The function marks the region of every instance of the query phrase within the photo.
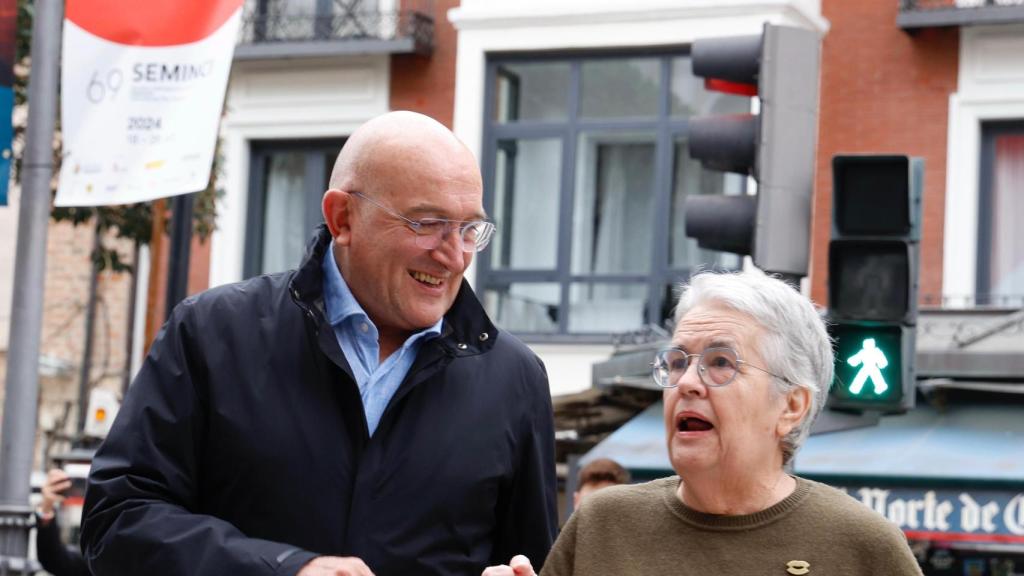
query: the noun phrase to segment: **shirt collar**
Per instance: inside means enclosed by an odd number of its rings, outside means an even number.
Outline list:
[[[335,260],[333,240],[329,245],[323,260],[323,291],[328,322],[333,326],[337,326],[349,318],[354,316],[364,318],[371,324],[373,323],[363,308],[355,298],[340,272]],[[412,336],[418,336],[426,334],[440,335],[444,319],[442,318],[434,325],[416,333]]]

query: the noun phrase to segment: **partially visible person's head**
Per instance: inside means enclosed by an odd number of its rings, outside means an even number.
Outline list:
[[[664,390],[665,417],[670,457],[678,474],[716,467],[733,472],[743,469],[760,471],[787,463],[808,436],[810,427],[823,406],[833,375],[833,354],[825,323],[812,303],[792,287],[777,279],[755,271],[723,274],[706,272],[694,276],[681,290],[672,345],[691,357],[688,363],[679,352],[671,353],[673,387]],[[704,359],[705,371],[697,369],[697,356],[711,349]],[[713,378],[736,373],[732,380],[722,385]]]
[[[615,485],[626,484],[630,482],[629,472],[615,461],[607,458],[599,458],[590,462],[579,470],[577,477],[577,487],[574,493],[574,508],[578,508],[586,496],[600,489]]]
[[[382,333],[415,331],[435,324],[451,306],[459,290],[464,271],[472,261],[472,253],[463,251],[457,233],[446,235],[440,245],[432,249],[421,248],[410,225],[388,210],[410,219],[435,218],[464,221],[484,219],[480,170],[472,153],[444,126],[429,117],[411,112],[391,112],[370,120],[351,134],[337,159],[323,203],[324,216],[335,243],[335,257],[352,292]]]

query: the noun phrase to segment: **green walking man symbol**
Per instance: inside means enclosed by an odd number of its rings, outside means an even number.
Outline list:
[[[861,392],[866,381],[870,378],[874,386],[874,394],[879,395],[889,388],[880,371],[889,365],[884,353],[875,345],[875,339],[869,338],[864,340],[862,349],[852,356],[848,358],[847,363],[854,367],[861,366],[849,388],[850,393],[857,395]]]

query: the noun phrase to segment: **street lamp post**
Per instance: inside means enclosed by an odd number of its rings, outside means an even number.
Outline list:
[[[17,241],[3,423],[0,432],[0,575],[35,573],[35,565],[27,560],[32,511],[29,503],[37,411],[38,387],[38,362],[41,336],[48,222],[51,203],[50,183],[53,170],[53,139],[56,116],[63,2],[59,0],[36,0],[31,48],[32,62],[28,96],[29,107]]]

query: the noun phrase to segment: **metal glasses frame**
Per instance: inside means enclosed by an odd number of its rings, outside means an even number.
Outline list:
[[[404,221],[409,228],[416,234],[417,238],[429,238],[437,235],[425,232],[425,228],[436,224],[443,224],[443,229],[440,236],[442,240],[451,230],[456,229],[464,252],[470,253],[479,252],[486,248],[495,230],[495,223],[485,220],[478,220],[466,221],[441,218],[426,218],[415,220],[406,217],[369,196],[357,191],[350,191],[349,194],[366,201],[391,215]],[[482,229],[478,231],[477,238],[474,242],[470,243],[466,241],[465,235],[468,229],[479,225],[483,225]],[[437,245],[431,246],[419,245],[424,248],[432,249],[440,245],[440,240]]]
[[[774,373],[766,369],[742,360],[736,350],[730,347],[717,346],[707,348],[700,353],[689,353],[678,347],[669,347],[660,349],[656,354],[655,359],[651,364],[653,379],[658,386],[669,389],[678,387],[678,383],[672,384],[663,381],[659,376],[659,364],[664,355],[670,352],[678,352],[682,354],[686,364],[682,371],[683,376],[688,371],[691,363],[690,358],[697,357],[697,372],[702,383],[709,387],[723,387],[731,384],[739,373],[739,365],[745,365],[763,372],[790,384],[794,384],[788,378]],[[703,357],[710,351],[728,351],[736,360],[737,366],[733,374],[726,382],[719,384],[704,378],[708,368],[703,364]]]

